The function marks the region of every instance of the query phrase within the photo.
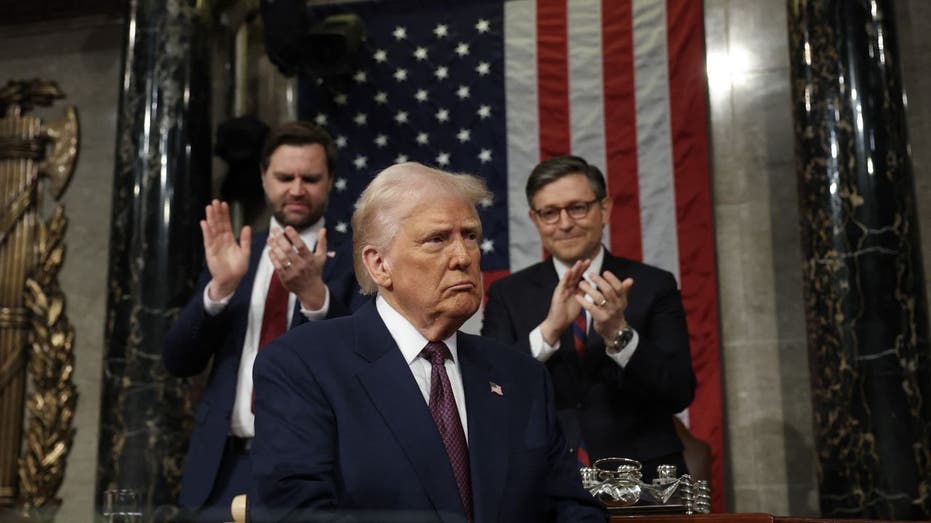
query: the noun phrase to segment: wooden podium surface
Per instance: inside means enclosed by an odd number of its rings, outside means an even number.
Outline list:
[[[723,513],[719,514],[683,515],[678,514],[660,515],[611,515],[610,523],[749,523],[854,523],[886,523],[875,520],[860,520],[825,518],[803,518],[774,516],[767,514],[746,514]]]

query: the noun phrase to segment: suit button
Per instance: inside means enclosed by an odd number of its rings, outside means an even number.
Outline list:
[[[583,406],[584,405],[580,402],[576,404],[575,408],[577,409],[581,409]]]

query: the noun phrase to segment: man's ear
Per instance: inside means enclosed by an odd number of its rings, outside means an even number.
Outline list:
[[[362,260],[370,277],[379,288],[385,288],[390,289],[391,285],[391,271],[390,264],[384,255],[381,250],[371,245],[365,245],[362,250]]]

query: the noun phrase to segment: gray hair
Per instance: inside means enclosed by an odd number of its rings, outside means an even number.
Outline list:
[[[410,215],[407,211],[429,198],[445,195],[460,198],[475,207],[482,201],[490,201],[492,195],[482,178],[472,175],[451,173],[431,168],[415,162],[407,162],[393,165],[381,171],[370,183],[359,197],[352,217],[354,270],[363,294],[371,295],[377,293],[377,286],[368,273],[363,261],[362,252],[365,246],[370,245],[387,250],[397,233],[402,221]]]

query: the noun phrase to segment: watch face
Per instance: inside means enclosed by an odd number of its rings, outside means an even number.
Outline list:
[[[630,342],[633,337],[633,332],[631,328],[627,327],[617,332],[614,344],[616,348],[621,349],[625,347]]]

